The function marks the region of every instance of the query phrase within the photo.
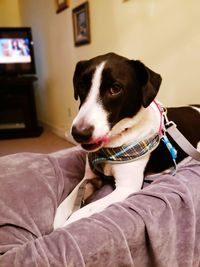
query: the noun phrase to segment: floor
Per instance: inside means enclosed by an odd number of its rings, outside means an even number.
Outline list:
[[[16,153],[21,152],[26,152],[45,153],[49,153],[53,152],[73,146],[74,145],[70,143],[63,138],[61,138],[49,131],[45,130],[41,135],[40,137],[31,138],[15,139],[4,140],[0,140],[0,156]]]

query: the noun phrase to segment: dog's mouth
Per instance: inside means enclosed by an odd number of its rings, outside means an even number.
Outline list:
[[[83,144],[81,145],[84,150],[91,151],[95,151],[102,147],[103,143],[102,145],[102,142],[96,142],[98,143],[88,144]]]
[[[96,151],[100,149],[104,144],[108,142],[108,137],[104,136],[106,137],[100,138],[99,138],[88,143],[85,143],[81,144],[82,148],[87,151]]]

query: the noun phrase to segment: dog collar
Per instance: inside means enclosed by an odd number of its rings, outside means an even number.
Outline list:
[[[133,144],[123,145],[119,147],[104,147],[99,150],[96,152],[90,152],[88,155],[89,162],[90,166],[94,172],[103,173],[103,168],[102,164],[106,162],[109,162],[115,164],[125,162],[129,162],[134,161],[150,153],[151,152],[159,145],[160,141],[160,136],[159,134],[155,134],[149,138],[146,139]]]

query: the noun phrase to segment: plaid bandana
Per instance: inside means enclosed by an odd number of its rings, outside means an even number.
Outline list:
[[[133,144],[123,145],[120,147],[109,148],[105,147],[101,149],[96,152],[92,152],[88,154],[89,163],[93,171],[103,173],[103,168],[102,164],[106,162],[109,162],[114,164],[118,163],[127,162],[133,161],[142,157],[151,152],[159,145],[160,141],[160,135],[156,134],[149,138]]]

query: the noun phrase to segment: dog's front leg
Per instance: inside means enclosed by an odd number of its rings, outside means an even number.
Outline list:
[[[106,208],[111,204],[125,200],[129,195],[140,190],[142,186],[144,169],[145,168],[148,157],[146,157],[136,162],[132,163],[118,164],[113,165],[114,171],[114,175],[116,183],[116,189],[111,193],[105,197],[92,203],[91,203],[75,212],[71,215],[64,225],[67,225],[82,218],[88,217],[95,213],[103,211]]]
[[[83,182],[84,180],[89,179],[96,177],[96,176],[92,171],[89,165],[88,160],[86,160],[85,174],[84,177],[79,183],[73,190],[66,198],[58,207],[56,211],[56,215],[55,216],[53,225],[54,229],[56,229],[63,226],[66,221],[73,211],[75,200],[80,186]]]
[[[121,187],[114,190],[112,193],[101,199],[89,204],[86,206],[73,213],[69,218],[64,224],[64,226],[65,226],[82,218],[88,217],[94,214],[102,211],[111,204],[117,202],[122,201],[128,197],[132,192],[132,191],[127,188],[125,188]]]

